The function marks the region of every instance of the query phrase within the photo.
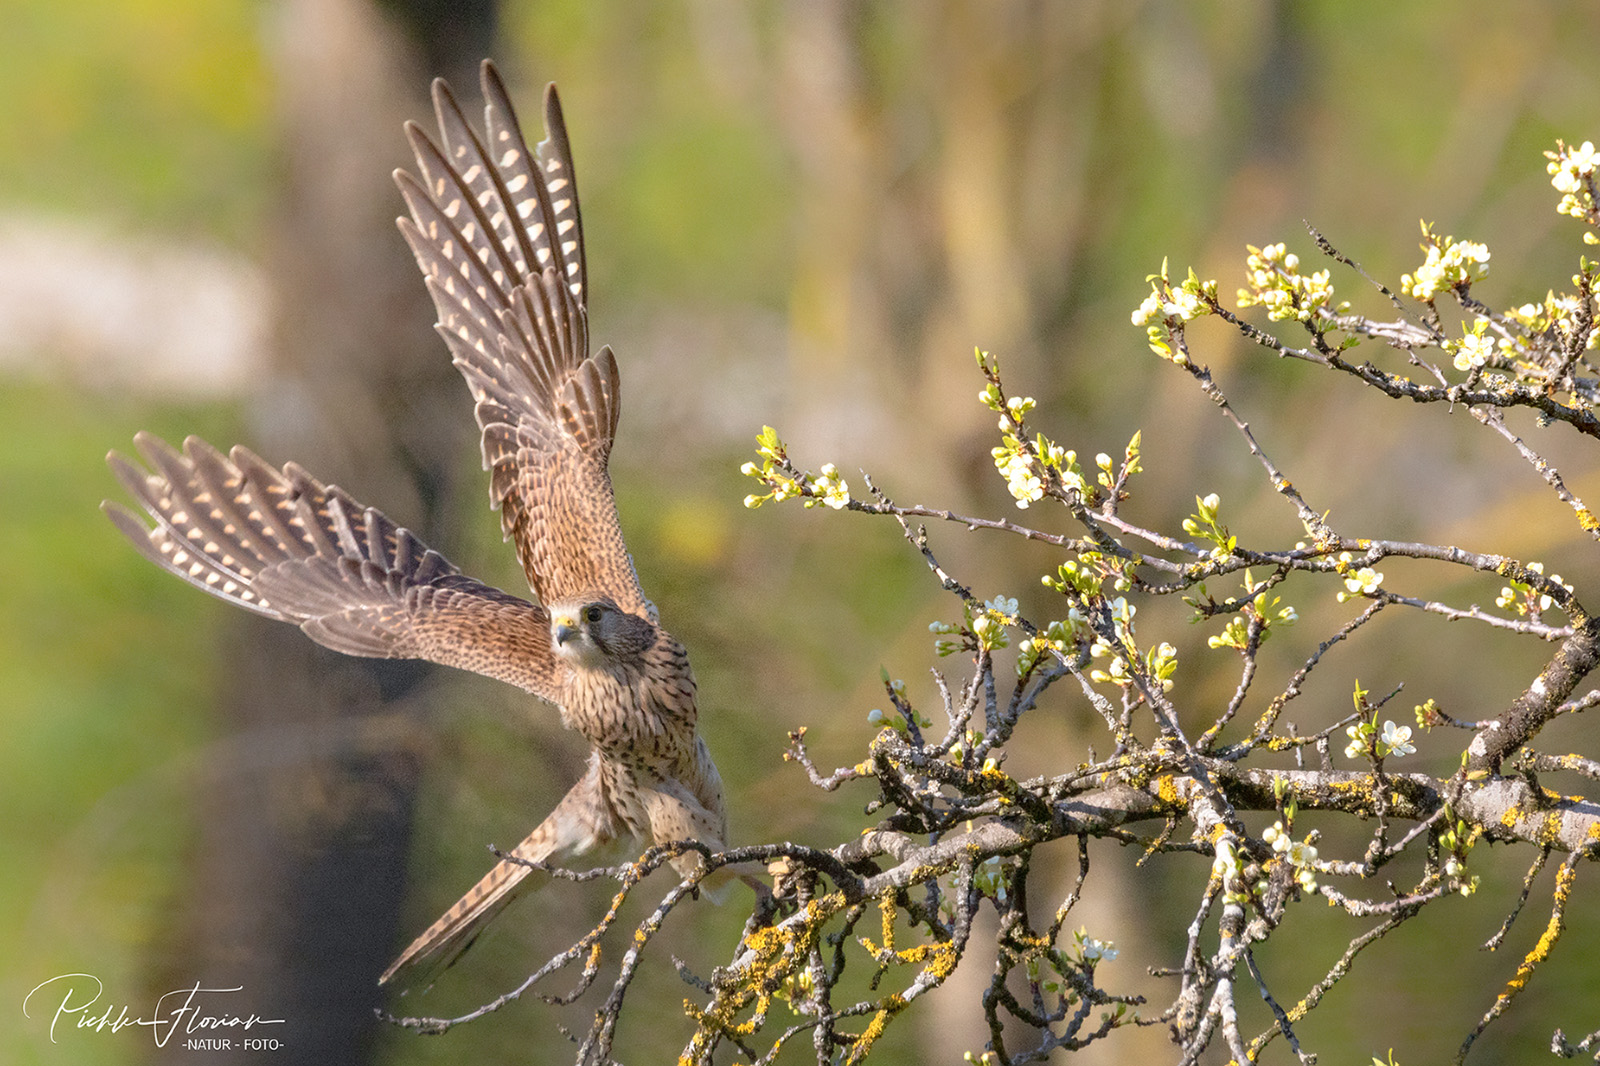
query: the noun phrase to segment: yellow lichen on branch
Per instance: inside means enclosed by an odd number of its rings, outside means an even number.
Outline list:
[[[1520,964],[1517,971],[1507,984],[1506,988],[1497,999],[1496,1007],[1500,1009],[1524,989],[1535,968],[1548,957],[1565,928],[1564,911],[1576,878],[1576,868],[1570,864],[1563,864],[1558,870],[1556,884],[1553,895],[1554,904],[1550,918],[1542,935]]]

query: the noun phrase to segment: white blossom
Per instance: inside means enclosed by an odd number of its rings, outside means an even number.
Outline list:
[[[1369,594],[1375,592],[1383,580],[1384,575],[1370,567],[1363,567],[1345,576],[1344,582],[1349,592],[1354,593]]]
[[[1411,728],[1406,726],[1397,726],[1393,720],[1386,720],[1379,739],[1392,755],[1399,757],[1414,753],[1417,749],[1409,742],[1412,734]]]

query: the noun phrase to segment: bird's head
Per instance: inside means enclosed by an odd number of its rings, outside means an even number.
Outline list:
[[[595,668],[626,661],[643,653],[655,642],[654,626],[648,620],[621,610],[610,598],[603,595],[585,595],[564,599],[552,605],[550,611],[552,649],[558,657],[578,666]]]

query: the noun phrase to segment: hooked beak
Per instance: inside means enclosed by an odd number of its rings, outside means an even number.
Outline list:
[[[579,635],[579,630],[572,618],[565,616],[560,616],[552,620],[552,635],[554,642],[557,646],[563,646],[570,641],[576,639]]]

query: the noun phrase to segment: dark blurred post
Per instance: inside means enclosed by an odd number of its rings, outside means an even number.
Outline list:
[[[456,494],[452,476],[472,435],[468,397],[431,325],[433,312],[413,262],[392,221],[403,208],[389,171],[410,162],[400,123],[428,119],[427,83],[442,74],[475,98],[476,61],[488,54],[495,21],[493,0],[285,0],[269,16],[279,81],[282,191],[265,243],[276,301],[276,375],[254,395],[247,441],[274,464],[293,458],[448,551]],[[354,1064],[369,1058],[380,996],[374,980],[394,951],[421,748],[413,707],[428,671],[418,664],[348,659],[325,651],[288,626],[239,616],[219,703],[219,739],[208,761],[190,896],[154,978],[160,987],[244,987],[225,1008],[287,1021],[249,1034],[279,1039],[273,1063]],[[167,1044],[163,1056],[191,1061],[180,1036]]]

